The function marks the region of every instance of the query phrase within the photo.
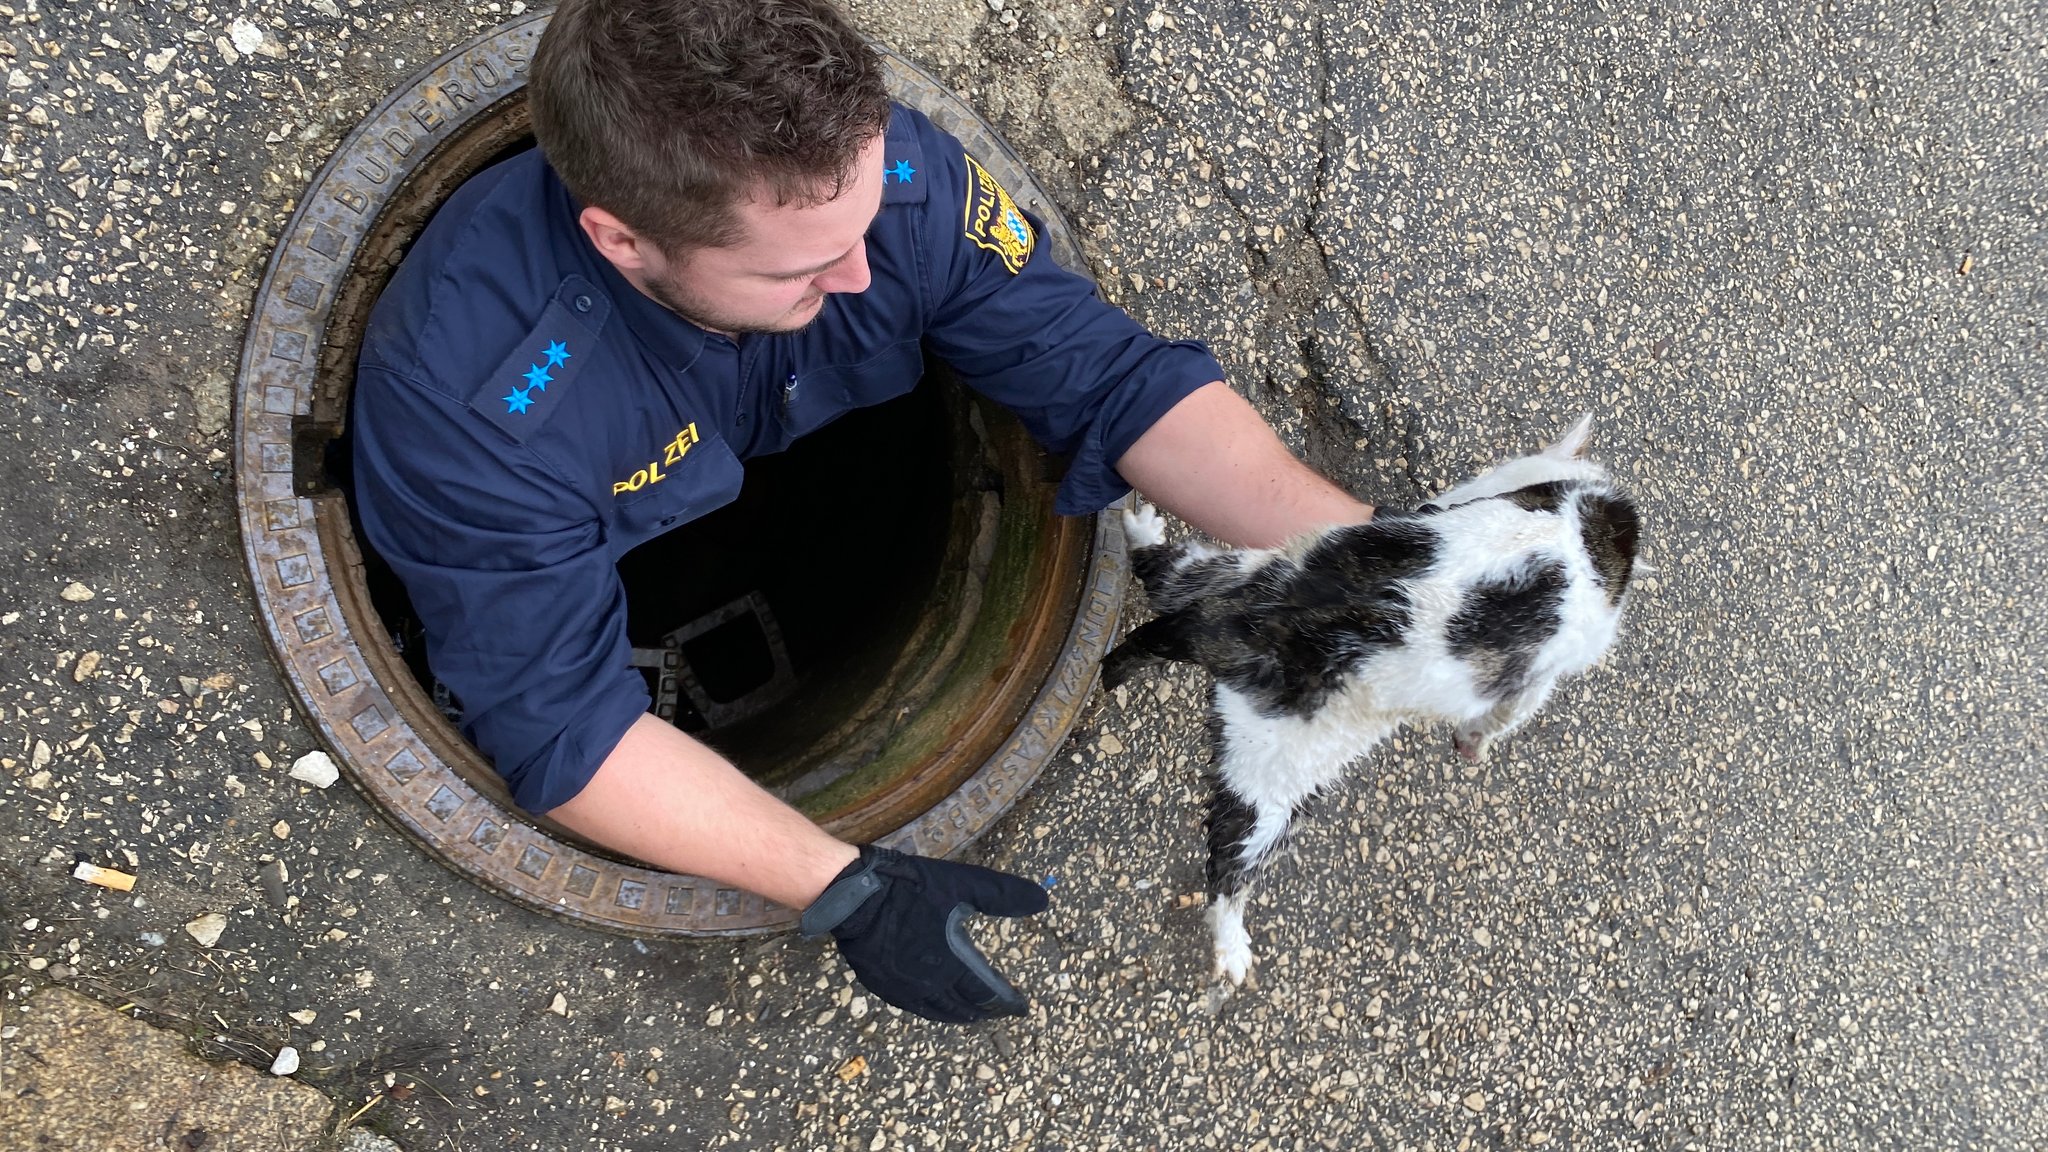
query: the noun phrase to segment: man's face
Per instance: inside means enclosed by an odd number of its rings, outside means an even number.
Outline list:
[[[827,293],[863,291],[870,282],[864,235],[881,206],[883,138],[879,133],[863,149],[846,185],[832,201],[806,206],[783,206],[753,201],[738,206],[743,238],[729,246],[693,250],[677,260],[649,248],[639,286],[657,301],[702,328],[731,334],[788,332],[801,329],[818,315]]]

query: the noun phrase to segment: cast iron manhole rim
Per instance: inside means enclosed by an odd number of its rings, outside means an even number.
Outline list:
[[[299,475],[317,466],[318,442],[301,442],[301,433],[315,428],[322,364],[354,341],[329,329],[339,295],[351,289],[358,250],[392,197],[439,148],[489,120],[501,103],[520,96],[525,70],[549,14],[537,13],[477,36],[419,71],[359,124],[313,180],[281,238],[256,297],[238,374],[235,414],[237,497],[244,550],[263,627],[301,705],[352,781],[392,821],[457,873],[531,908],[591,926],[636,935],[743,935],[793,928],[796,913],[744,891],[599,855],[567,842],[472,784],[434,750],[461,738],[412,691],[387,689],[370,671],[397,663],[361,583],[360,563],[339,492],[300,495]],[[926,855],[951,855],[980,836],[1024,793],[1066,739],[1092,686],[1099,660],[1114,633],[1129,568],[1118,517],[1095,517],[1082,583],[1063,643],[1019,722],[964,784],[879,842]],[[1042,220],[1055,257],[1069,268],[1086,268],[1057,208],[993,130],[936,79],[883,48],[892,91],[952,133]]]

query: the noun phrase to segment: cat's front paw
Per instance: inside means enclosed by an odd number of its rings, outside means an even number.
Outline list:
[[[1128,545],[1133,549],[1161,545],[1165,540],[1164,520],[1150,504],[1138,503],[1135,508],[1123,511],[1123,524]]]

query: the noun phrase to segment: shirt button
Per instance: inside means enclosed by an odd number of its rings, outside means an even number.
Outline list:
[[[580,295],[574,298],[573,305],[576,311],[580,313],[585,313],[589,312],[592,306],[592,299],[587,295]]]

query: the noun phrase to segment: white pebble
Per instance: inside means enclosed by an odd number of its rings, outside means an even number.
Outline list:
[[[302,756],[295,761],[289,771],[291,777],[321,789],[328,788],[339,779],[339,771],[331,757],[324,751],[315,750]]]
[[[253,54],[262,45],[264,38],[263,30],[248,19],[237,19],[231,24],[230,35],[235,49],[244,55]]]
[[[300,1068],[300,1058],[297,1049],[291,1046],[285,1046],[280,1049],[270,1068],[271,1074],[279,1076],[290,1076]]]
[[[219,940],[227,924],[225,916],[218,913],[208,913],[189,922],[184,926],[187,933],[201,945],[205,947],[213,947]]]

